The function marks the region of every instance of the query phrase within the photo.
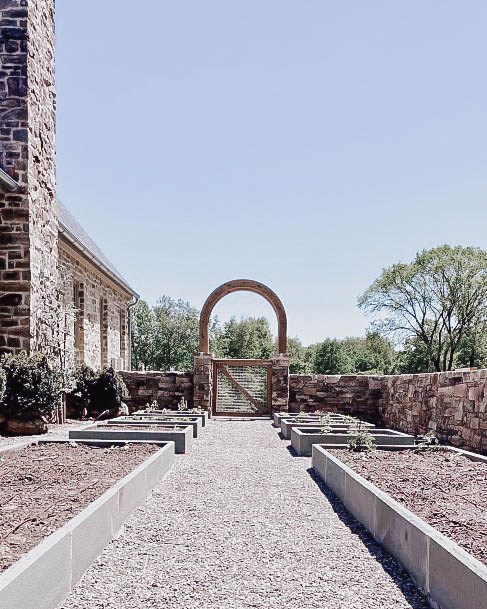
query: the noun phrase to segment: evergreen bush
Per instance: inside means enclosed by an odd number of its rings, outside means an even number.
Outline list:
[[[43,355],[36,353],[29,355],[24,352],[14,355],[8,354],[0,357],[0,367],[5,379],[3,395],[0,404],[0,412],[8,418],[15,418],[27,421],[42,417],[50,418],[59,403],[64,384],[64,376],[61,370]]]

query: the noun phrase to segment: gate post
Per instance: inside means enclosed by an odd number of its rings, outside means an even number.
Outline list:
[[[272,411],[288,411],[289,407],[289,363],[290,359],[288,355],[284,354],[279,354],[271,356],[272,370]]]
[[[213,356],[208,353],[200,353],[194,357],[194,384],[193,407],[205,410],[211,413],[212,408]]]

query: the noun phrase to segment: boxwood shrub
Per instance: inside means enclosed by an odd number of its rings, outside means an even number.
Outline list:
[[[123,399],[128,396],[128,392],[125,383],[119,374],[111,367],[105,368],[96,372],[88,366],[84,365],[77,368],[74,373],[75,381],[75,386],[72,392],[68,396],[67,405],[71,416],[75,416],[80,417],[84,415],[91,417],[96,417],[108,410],[110,416],[117,414]]]
[[[46,356],[36,353],[29,355],[24,352],[13,355],[9,354],[0,356],[0,367],[5,378],[5,384],[2,398],[0,402],[0,411],[8,418],[16,418],[24,420],[31,420],[40,417],[50,418],[59,403],[64,383],[64,377],[60,369],[49,361]]]

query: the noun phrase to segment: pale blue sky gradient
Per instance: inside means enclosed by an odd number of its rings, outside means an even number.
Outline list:
[[[356,305],[356,298],[385,267],[399,260],[409,261],[418,250],[445,243],[487,247],[487,1],[383,0],[328,1],[324,0],[219,0],[175,2],[148,0],[141,4],[122,0],[57,0],[58,195],[142,297],[152,303],[161,294],[180,297],[200,307],[210,291],[225,280],[244,277],[264,281],[279,294],[288,311],[290,333],[309,343],[328,337],[363,334],[368,322]],[[272,314],[270,307],[256,296],[239,294],[222,301],[216,311],[223,320],[232,314]]]

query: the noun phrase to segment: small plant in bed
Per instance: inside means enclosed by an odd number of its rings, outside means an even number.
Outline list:
[[[375,449],[375,439],[369,431],[366,426],[363,425],[362,421],[356,421],[348,428],[348,442],[347,442],[349,450],[355,452],[367,452]]]
[[[319,421],[320,423],[320,429],[321,433],[326,434],[327,434],[331,433],[332,429],[331,424],[331,417],[329,414],[320,415]]]
[[[415,442],[418,450],[435,448],[439,448],[440,446],[439,440],[435,432],[430,429],[426,434],[422,435],[417,435],[415,438]]]
[[[47,422],[52,416],[60,401],[62,390],[66,383],[65,376],[60,368],[45,356],[37,353],[29,355],[24,352],[4,355],[0,359],[0,367],[3,371],[4,385],[3,397],[0,402],[0,419],[5,427],[7,433],[14,435],[26,435],[47,433]]]

